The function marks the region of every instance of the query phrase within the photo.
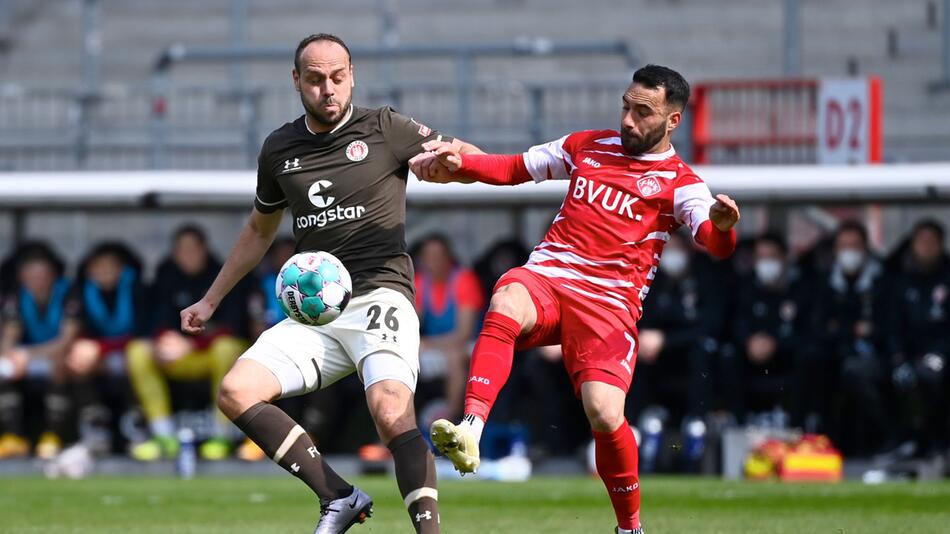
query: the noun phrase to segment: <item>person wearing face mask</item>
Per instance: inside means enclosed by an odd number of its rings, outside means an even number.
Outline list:
[[[886,370],[881,349],[885,308],[882,265],[870,252],[866,228],[858,221],[846,221],[839,226],[833,241],[833,265],[819,282],[811,315],[818,349],[805,371],[812,388],[802,396],[812,421],[831,418],[827,427],[809,429],[830,431],[834,442],[847,453],[862,454],[873,453],[888,445],[889,439],[886,429],[890,428],[885,384]]]
[[[644,315],[639,332],[640,347],[634,384],[627,405],[628,420],[641,419],[641,426],[646,426],[645,420],[658,406],[670,411],[672,421],[682,421],[685,430],[694,422],[700,422],[712,408],[714,359],[718,350],[724,315],[723,297],[720,284],[711,269],[696,268],[697,258],[683,234],[673,233],[663,252],[657,274],[644,307]],[[694,437],[699,441],[683,448],[682,467],[692,471],[697,468],[703,452],[702,441],[704,431]],[[651,459],[641,455],[641,470],[653,467]]]
[[[786,244],[782,238],[774,234],[766,234],[756,239],[754,246],[754,264],[752,277],[739,285],[734,314],[731,350],[723,351],[722,378],[725,399],[731,412],[741,421],[751,412],[760,412],[779,407],[793,414],[793,422],[801,424],[801,417],[796,405],[799,378],[796,374],[800,365],[800,358],[806,350],[801,344],[805,336],[805,314],[799,282],[788,267]]]
[[[911,235],[907,252],[902,261],[902,267],[890,295],[887,348],[890,355],[891,381],[897,394],[901,437],[905,438],[919,456],[929,456],[942,453],[948,447],[948,420],[947,359],[950,354],[950,263],[944,245],[944,229],[937,221],[925,220],[916,225]]]

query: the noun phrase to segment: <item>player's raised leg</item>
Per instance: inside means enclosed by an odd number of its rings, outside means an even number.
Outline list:
[[[316,532],[322,534],[335,534],[346,531],[354,523],[364,521],[371,512],[372,502],[368,495],[349,484],[326,463],[309,436],[291,417],[270,402],[281,396],[285,389],[273,370],[256,360],[245,357],[238,360],[222,381],[218,397],[218,407],[272,459],[291,474],[299,478],[319,497],[321,504],[321,519]]]
[[[480,462],[478,444],[484,426],[493,405],[510,374],[516,340],[523,333],[530,332],[537,320],[537,312],[530,294],[523,284],[515,282],[501,286],[494,293],[479,336],[473,351],[465,399],[463,421],[457,426],[442,418],[434,422],[431,429],[431,437],[436,448],[450,460],[462,474],[476,471]]]
[[[585,411],[592,429],[595,442],[595,455],[597,470],[605,485],[612,503],[618,523],[618,534],[642,534],[639,518],[640,502],[640,492],[638,476],[638,449],[633,433],[624,416],[625,392],[614,385],[601,382],[589,381],[581,384],[581,397]]]
[[[413,391],[416,381],[416,373],[405,359],[392,352],[383,351],[370,354],[361,361],[362,376],[366,387],[367,405],[374,420],[380,437],[390,450],[393,457],[398,486],[416,533],[431,534],[440,533],[437,484],[433,455],[417,426],[413,405]]]

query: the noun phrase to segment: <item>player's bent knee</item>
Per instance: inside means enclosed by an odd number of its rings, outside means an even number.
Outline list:
[[[592,429],[598,432],[612,432],[626,422],[624,414],[624,406],[622,402],[614,402],[613,399],[600,396],[591,396],[584,399],[584,410]]]
[[[385,442],[415,427],[415,418],[412,393],[408,385],[399,380],[387,378],[378,381],[367,387],[366,393],[368,406],[381,437]]]
[[[511,318],[518,322],[524,327],[530,320],[534,312],[533,303],[527,289],[521,284],[513,283],[500,288],[492,295],[489,307],[489,311],[499,313]]]
[[[244,394],[238,380],[231,379],[226,375],[219,388],[217,399],[216,399],[218,408],[229,418],[234,419],[244,412],[241,408],[247,409],[243,405],[247,403],[241,401]]]
[[[593,430],[599,432],[612,432],[625,423],[624,408],[626,395],[625,391],[613,385],[597,381],[588,381],[581,384],[581,394],[583,407]]]
[[[256,403],[263,402],[269,402],[273,400],[279,395],[279,391],[273,392],[273,388],[263,384],[258,374],[250,372],[244,367],[235,366],[222,380],[216,401],[219,409],[229,418],[234,419]]]
[[[612,407],[607,407],[599,409],[587,411],[587,416],[592,429],[598,432],[612,432],[621,426],[625,421],[622,409],[618,410]]]

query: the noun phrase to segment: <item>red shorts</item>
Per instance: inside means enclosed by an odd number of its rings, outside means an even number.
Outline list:
[[[593,381],[602,382],[613,385],[627,392],[632,379],[638,345],[636,323],[630,314],[595,299],[563,287],[559,281],[544,277],[524,267],[518,267],[507,272],[496,284],[495,290],[513,283],[520,283],[526,287],[534,303],[537,314],[537,322],[531,331],[520,336],[516,342],[516,349],[521,350],[535,347],[561,344],[564,363],[578,397],[582,383]]]

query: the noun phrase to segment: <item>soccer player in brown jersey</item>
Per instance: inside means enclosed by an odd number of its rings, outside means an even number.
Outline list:
[[[308,485],[321,500],[321,516],[315,534],[337,534],[365,520],[371,512],[372,499],[331,470],[303,429],[271,401],[324,388],[356,370],[364,385],[367,402],[380,436],[392,452],[398,485],[416,532],[435,533],[440,530],[433,456],[416,425],[412,398],[418,374],[419,322],[413,306],[412,267],[405,244],[405,193],[409,159],[423,151],[422,144],[431,140],[451,141],[464,152],[478,152],[476,148],[444,136],[390,109],[355,108],[351,102],[355,79],[349,51],[343,41],[333,35],[317,34],[301,40],[296,52],[293,78],[306,114],[274,131],[265,141],[259,159],[256,203],[228,258],[206,296],[180,313],[183,331],[199,333],[225,295],[260,261],[275,237],[285,208],[291,209],[297,252],[322,250],[335,254],[352,274],[354,294],[343,314],[327,326],[311,327],[287,319],[265,331],[222,380],[218,401],[219,408],[278,464]]]

